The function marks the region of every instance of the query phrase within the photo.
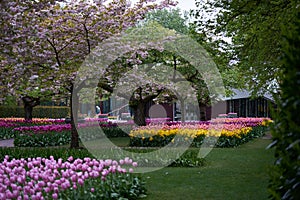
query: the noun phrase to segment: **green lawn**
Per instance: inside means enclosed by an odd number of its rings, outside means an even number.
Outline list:
[[[207,166],[198,168],[165,168],[158,171],[142,174],[146,181],[146,186],[148,190],[148,196],[146,199],[152,200],[161,199],[166,200],[170,199],[199,200],[197,199],[230,200],[240,199],[243,200],[248,199],[263,200],[268,198],[267,186],[268,184],[268,173],[269,167],[273,162],[273,150],[265,150],[266,146],[270,143],[270,140],[261,139],[257,139],[241,146],[237,148],[223,149],[214,148],[206,158],[208,162]]]
[[[178,167],[174,168],[169,167],[153,172],[141,174],[146,182],[146,187],[148,191],[148,196],[144,200],[167,200],[171,199],[178,200],[182,199],[187,200],[211,199],[216,200],[231,200],[239,199],[243,200],[247,199],[252,200],[264,200],[268,198],[267,188],[269,178],[268,173],[269,167],[274,163],[273,150],[266,150],[266,148],[271,141],[266,139],[256,139],[237,148],[215,148],[210,152],[206,158],[206,166],[193,168],[182,168]],[[111,141],[120,147],[124,147],[128,146],[129,138],[112,138]],[[41,150],[49,151],[49,148],[41,148]],[[94,141],[96,146],[100,145]],[[25,152],[19,152],[20,155]],[[51,151],[50,153],[56,153]]]

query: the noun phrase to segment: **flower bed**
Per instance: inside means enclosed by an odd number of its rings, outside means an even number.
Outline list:
[[[46,119],[34,118],[33,120],[27,121],[23,119],[25,118],[0,118],[0,139],[8,139],[13,138],[15,137],[15,133],[13,130],[14,128],[26,126],[26,127],[31,126],[37,126],[50,125],[63,124],[65,123],[64,119]]]
[[[31,121],[27,121],[22,118],[0,118],[0,139],[6,139],[15,138],[15,146],[25,147],[30,146],[38,147],[43,146],[55,146],[69,144],[71,135],[70,136],[71,125],[66,123],[65,119],[47,119],[35,118]],[[128,137],[127,133],[131,130],[131,126],[126,124],[122,125],[122,129],[116,124],[101,118],[86,118],[84,123],[78,125],[87,129],[89,127],[95,127],[100,125],[101,128],[105,133],[107,137]],[[82,136],[86,139],[95,139],[92,137],[100,135],[94,133],[99,132],[100,129],[90,128],[90,132],[93,131],[93,133],[84,135]]]
[[[14,145],[20,147],[35,147],[56,146],[69,144],[71,140],[71,124],[51,124],[53,125],[31,126],[25,126],[14,128],[12,131],[15,139],[14,141]],[[87,141],[103,137],[99,129],[99,125],[100,126],[106,137],[128,137],[128,134],[131,129],[131,126],[124,126],[121,128],[114,124],[110,122],[102,122],[99,124],[98,121],[90,121],[82,124],[78,124],[78,128],[80,129],[80,140]]]
[[[87,157],[83,159],[75,159],[70,156],[66,162],[60,158],[56,160],[51,155],[49,159],[39,157],[35,158],[19,159],[10,159],[7,155],[4,160],[0,164],[0,199],[120,199],[122,198],[135,199],[145,194],[145,190],[143,184],[140,179],[132,175],[133,169],[138,164],[127,157],[119,162],[114,160],[98,160]]]
[[[211,145],[214,145],[215,139],[219,139],[214,146],[221,147],[234,147],[249,141],[254,138],[262,136],[265,132],[269,119],[259,118],[231,118],[229,119],[219,119],[209,122],[201,123],[198,122],[182,124],[178,123],[174,124],[150,125],[136,128],[130,132],[130,146],[151,147],[161,147],[171,143],[174,146],[188,145],[192,139],[192,146],[196,147],[200,147],[206,137],[211,138]]]
[[[163,146],[172,142],[176,144],[180,144],[190,138],[194,138],[193,146],[201,146],[203,139],[207,136],[212,136],[219,137],[218,146],[236,146],[249,140],[253,137],[258,137],[255,135],[260,135],[259,128],[252,128],[254,127],[261,126],[265,127],[270,121],[270,119],[264,118],[228,118],[224,119],[217,119],[210,121],[206,121],[183,123],[178,122],[152,123],[145,127],[141,127],[131,132],[131,146],[148,146],[152,147]],[[24,147],[33,147],[56,146],[69,144],[71,136],[70,132],[71,128],[71,124],[65,124],[63,119],[56,120],[48,119],[35,119],[31,122],[27,122],[19,118],[2,118],[0,121],[0,139],[15,138],[15,146]],[[126,123],[118,124],[99,118],[93,118],[89,119],[85,119],[85,122],[78,125],[81,130],[80,137],[85,141],[92,140],[103,136],[99,131],[99,125],[107,137],[128,137],[128,134],[133,126]],[[213,125],[224,124],[224,130],[221,132],[210,130],[208,133],[208,126]],[[172,141],[176,134],[182,135],[181,140],[183,141]]]

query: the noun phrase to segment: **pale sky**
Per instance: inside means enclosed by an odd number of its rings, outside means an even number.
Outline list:
[[[182,10],[190,11],[188,10],[193,9],[197,8],[196,7],[195,2],[195,0],[176,0],[179,2],[177,6],[179,8]]]
[[[195,1],[196,0],[176,0],[178,3],[177,7],[181,9],[182,11],[184,10],[189,11],[190,9],[194,9],[196,8]],[[133,4],[139,0],[131,0],[132,4]]]

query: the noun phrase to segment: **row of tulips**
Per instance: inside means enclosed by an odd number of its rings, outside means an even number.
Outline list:
[[[56,146],[65,145],[70,143],[71,139],[71,124],[52,124],[54,125],[30,126],[26,126],[14,128],[11,132],[13,133],[14,141],[14,145],[20,147],[35,147]],[[93,140],[99,138],[104,137],[103,132],[108,138],[115,137],[128,137],[127,133],[131,130],[131,126],[124,126],[121,128],[115,125],[110,122],[104,123],[100,123],[100,125],[102,132],[100,131],[98,122],[96,123],[89,122],[85,123],[78,123],[79,136],[82,141],[86,141]]]
[[[71,130],[71,124],[54,124],[50,125],[32,126],[24,126],[18,127],[13,129],[14,132],[16,132],[24,134],[41,134],[49,132],[58,132],[67,131]],[[115,128],[119,126],[115,123],[109,122],[101,123],[87,122],[85,123],[78,123],[77,127],[80,128],[94,127],[109,128]]]
[[[248,119],[245,123],[243,118],[240,122],[236,119],[231,119],[228,121],[222,119],[218,119],[210,123],[179,124],[167,125],[166,124],[160,125],[150,125],[136,128],[130,132],[130,145],[132,146],[155,147],[159,146],[160,147],[169,144],[173,146],[188,145],[190,144],[197,147],[201,146],[205,138],[211,138],[211,145],[215,145],[218,147],[232,147],[237,146],[243,143],[247,142],[253,138],[262,136],[265,132],[270,119]]]
[[[33,121],[32,122],[26,121],[20,118],[3,118],[1,119],[0,120],[0,139],[6,139],[13,138],[18,134],[25,134],[29,135],[36,134],[41,134],[53,132],[57,133],[60,132],[64,132],[69,131],[71,130],[71,126],[70,124],[66,124],[64,119],[33,119]],[[79,123],[78,127],[90,127],[97,126],[100,124],[101,128],[107,129],[110,128],[116,128],[117,124],[106,120],[100,119],[95,118],[95,119],[91,118],[89,119],[85,119],[84,123]]]
[[[23,124],[41,124],[39,125],[48,124],[58,124],[65,123],[65,119],[56,119],[40,118],[34,118],[31,120],[26,120],[23,118],[0,118],[0,122],[8,123]]]
[[[261,125],[266,125],[272,122],[273,121],[269,118],[218,118],[208,121],[197,121],[185,122],[183,123],[179,121],[168,121],[163,124],[168,125],[170,125],[168,126],[181,124],[185,125],[188,124],[192,125],[199,124],[204,124],[208,125],[213,124],[240,124],[251,127]],[[154,123],[150,123],[151,126]]]
[[[0,126],[1,128],[1,124],[9,123],[13,123],[17,126],[19,126],[19,124],[34,124],[38,125],[55,124],[64,124],[66,121],[66,119],[57,119],[39,118],[34,118],[31,120],[26,120],[23,118],[0,118]],[[84,121],[87,122],[107,122],[108,120],[109,119],[99,118],[85,118]]]
[[[133,195],[137,196],[142,195],[137,193],[133,194],[131,190],[138,191],[135,187],[142,187],[141,185],[137,185],[132,174],[134,168],[138,164],[127,157],[119,161],[111,160],[98,160],[87,157],[83,159],[69,157],[67,161],[63,161],[61,158],[56,160],[51,156],[48,158],[44,158],[10,159],[7,155],[4,160],[0,163],[0,200],[13,199],[39,199],[113,199],[128,198]]]
[[[34,119],[27,121],[29,120],[24,120],[24,118],[0,118],[0,139],[9,139],[14,137],[15,135],[13,129],[16,128],[26,126],[36,126],[51,125],[55,125],[59,124],[61,125],[65,123],[65,120],[63,119],[54,119],[34,118]]]

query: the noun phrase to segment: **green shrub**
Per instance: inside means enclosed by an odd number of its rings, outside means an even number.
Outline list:
[[[106,137],[110,138],[123,137],[129,137],[127,133],[129,133],[131,129],[131,127],[130,126],[118,127],[119,126],[113,127],[101,127],[101,131],[100,128],[97,126],[93,126],[95,127],[85,127],[79,130],[79,135],[81,140],[84,141],[90,141],[95,139],[99,139],[105,136]],[[104,133],[105,135],[102,134]]]
[[[16,134],[15,136],[14,145],[17,147],[39,147],[56,146],[65,145],[70,143],[71,139],[71,135],[70,131],[64,131],[60,132],[50,132],[39,134],[38,133],[34,134]]]
[[[190,149],[186,151],[179,158],[172,162],[169,166],[172,167],[198,167],[206,165],[206,161],[204,158],[200,158],[198,157],[199,151],[199,149]]]
[[[274,117],[275,124],[272,130],[273,142],[271,146],[275,146],[275,154],[276,160],[273,168],[270,173],[271,177],[269,188],[272,199],[286,199],[293,200],[300,199],[300,136],[300,119],[299,115],[300,109],[300,95],[299,91],[300,85],[300,36],[300,16],[299,3],[295,5],[295,10],[290,10],[291,13],[296,12],[290,26],[285,31],[285,38],[282,44],[284,52],[284,56],[282,62],[284,71],[280,87],[281,91],[280,98],[277,99],[278,110],[275,114],[275,119]]]
[[[24,117],[25,115],[24,108],[19,106],[0,106],[0,118],[18,117]]]
[[[59,118],[63,118],[67,117],[70,112],[69,111],[70,108],[66,106],[36,106],[38,107],[34,107],[33,112],[33,116],[37,118],[51,118],[55,119]]]
[[[112,128],[105,127],[101,128],[105,134],[108,138],[121,137],[129,137],[127,133],[129,133],[131,129],[131,126],[123,126],[121,127],[110,127]]]

